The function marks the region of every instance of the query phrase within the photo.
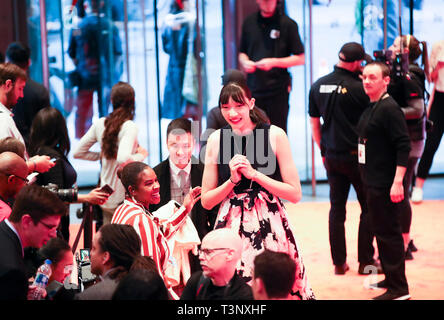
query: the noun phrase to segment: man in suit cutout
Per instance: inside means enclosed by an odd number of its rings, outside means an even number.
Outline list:
[[[202,185],[203,165],[192,154],[195,145],[195,141],[191,131],[191,121],[184,118],[179,118],[171,121],[167,128],[167,148],[169,152],[169,157],[154,168],[160,184],[160,196],[161,200],[159,204],[150,206],[150,211],[153,212],[173,199],[182,204],[185,196],[191,188]],[[209,211],[204,209],[199,201],[194,206],[190,214],[191,219],[198,233],[200,240],[213,228],[218,208]],[[200,270],[200,265],[198,257],[190,254],[191,273]]]

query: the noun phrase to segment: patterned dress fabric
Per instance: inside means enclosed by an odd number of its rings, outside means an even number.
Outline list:
[[[296,275],[292,295],[294,299],[310,300],[316,298],[308,282],[305,268],[297,246],[295,238],[291,229],[284,204],[280,199],[266,190],[258,184],[242,177],[241,183],[235,187],[226,199],[221,203],[215,226],[215,228],[230,228],[239,233],[243,243],[243,250],[237,271],[247,283],[251,284],[255,256],[266,249],[289,254],[294,260],[296,264]],[[221,134],[218,171],[219,185],[230,178],[230,171],[227,160],[227,153],[231,153],[231,157],[237,153],[246,155],[254,168],[276,180],[282,181],[276,157],[272,151],[269,139],[269,125],[258,125],[248,137],[235,136],[230,127],[223,128]],[[256,161],[264,151],[268,161]],[[270,161],[274,161],[274,165],[270,166]],[[271,174],[269,169],[275,167]]]

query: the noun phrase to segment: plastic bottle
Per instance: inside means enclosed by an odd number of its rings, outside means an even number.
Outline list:
[[[45,263],[39,267],[36,274],[33,284],[36,288],[33,295],[32,299],[35,300],[39,300],[42,298],[43,292],[48,284],[49,279],[52,273],[51,264],[51,260],[47,259],[43,262]]]

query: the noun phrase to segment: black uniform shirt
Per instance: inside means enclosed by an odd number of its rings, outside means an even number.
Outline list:
[[[333,72],[319,79],[312,85],[309,95],[309,113],[310,117],[322,117],[324,122],[321,129],[321,151],[323,155],[334,157],[340,156],[344,157],[351,156],[357,157],[356,149],[357,151],[358,134],[356,130],[356,126],[363,112],[369,105],[369,100],[363,89],[363,86],[358,74],[336,66]]]
[[[275,13],[274,17],[265,18],[258,12],[247,17],[242,26],[242,32],[240,46],[240,52],[244,53],[253,61],[258,61],[264,58],[269,58],[274,57],[279,58],[302,54],[304,53],[304,47],[300,38],[297,23],[284,14]],[[288,87],[290,77],[287,69],[281,68],[274,68],[268,71],[256,69],[254,73],[247,74],[247,83],[254,96],[262,96],[271,95],[274,91]]]
[[[361,142],[365,139],[365,164],[361,165],[363,181],[368,186],[380,188],[390,188],[393,182],[397,166],[402,166],[406,167],[410,150],[410,141],[404,116],[399,106],[393,98],[389,96],[378,103],[371,103],[372,107],[366,110],[363,114],[358,124],[358,131]]]

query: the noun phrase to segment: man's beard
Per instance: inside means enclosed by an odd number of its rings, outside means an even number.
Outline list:
[[[17,100],[15,94],[14,95],[14,90],[12,90],[6,94],[6,102],[5,106],[9,109],[12,110],[13,107],[17,104]]]

